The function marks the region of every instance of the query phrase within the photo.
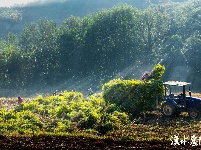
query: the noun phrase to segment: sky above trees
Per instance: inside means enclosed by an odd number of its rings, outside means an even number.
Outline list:
[[[0,7],[11,7],[17,5],[24,5],[39,4],[49,3],[53,3],[58,2],[56,3],[67,1],[65,0],[14,0],[16,1],[10,0],[1,0],[0,3]]]

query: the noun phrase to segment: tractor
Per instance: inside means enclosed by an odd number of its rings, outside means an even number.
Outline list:
[[[188,112],[189,117],[194,119],[199,117],[201,109],[201,99],[194,97],[191,96],[190,83],[177,81],[169,81],[163,83],[164,87],[164,94],[163,103],[161,106],[161,111],[164,116],[168,116],[169,117],[178,115],[182,112]],[[178,94],[174,94],[173,91],[173,89],[178,90],[179,88],[181,92],[182,89],[182,92]],[[189,89],[188,96],[186,94],[186,89],[187,85]],[[176,91],[177,93],[179,92],[177,91]]]

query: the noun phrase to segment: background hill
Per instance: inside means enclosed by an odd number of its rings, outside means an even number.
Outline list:
[[[109,0],[111,1],[103,0],[99,1],[89,0],[64,0],[63,2],[57,1],[50,3],[49,4],[47,0],[46,3],[34,3],[27,5],[16,5],[12,7],[0,7],[0,29],[1,31],[0,36],[2,37],[6,35],[10,32],[16,33],[19,35],[21,32],[25,24],[30,24],[30,23],[42,18],[50,19],[55,21],[59,24],[63,23],[63,21],[67,18],[71,16],[76,16],[83,17],[87,15],[97,11],[101,9],[109,9],[115,5],[126,4],[132,5],[132,6],[137,8],[144,9],[151,5],[155,5],[163,3],[166,3],[170,0],[140,0],[142,1],[134,0]],[[171,2],[182,2],[186,0],[184,0],[174,0]]]

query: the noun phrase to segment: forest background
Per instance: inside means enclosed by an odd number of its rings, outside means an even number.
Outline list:
[[[131,79],[133,78],[140,79],[142,75],[145,71],[151,71],[154,65],[158,63],[165,65],[166,71],[162,79],[163,81],[174,80],[192,82],[192,90],[200,92],[201,74],[201,63],[200,59],[201,53],[200,49],[201,45],[201,0],[178,1],[157,0],[145,1],[130,0],[120,1],[97,1],[71,0],[63,3],[42,5],[33,5],[24,7],[18,6],[8,8],[0,7],[0,25],[1,29],[0,52],[0,96],[13,96],[19,94],[28,96],[34,93],[43,93],[54,92],[54,90],[74,90],[86,93],[87,89],[91,87],[94,91],[99,91],[102,84],[112,79],[117,78]]]

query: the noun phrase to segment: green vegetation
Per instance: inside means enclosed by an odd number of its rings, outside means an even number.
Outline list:
[[[108,132],[118,128],[129,121],[127,114],[121,111],[113,104],[106,104],[101,95],[102,94],[95,94],[84,99],[82,94],[78,92],[69,92],[65,91],[60,95],[44,97],[40,96],[27,103],[23,103],[15,107],[11,110],[6,111],[3,107],[0,111],[0,120],[1,118],[0,127],[1,125],[0,132],[2,134],[26,134],[30,135],[46,133],[58,133],[62,132],[69,133],[81,132],[83,130],[90,133],[99,134],[104,134]]]
[[[153,78],[149,81],[134,80],[128,80],[114,79],[103,85],[103,96],[105,100],[115,104],[120,107],[120,109],[124,111],[133,115],[139,115],[139,114],[148,110],[156,105],[156,100],[157,96],[158,98],[162,96],[163,92],[163,83],[159,80],[162,76],[165,70],[165,67],[159,64],[155,65],[153,70],[152,73]]]

